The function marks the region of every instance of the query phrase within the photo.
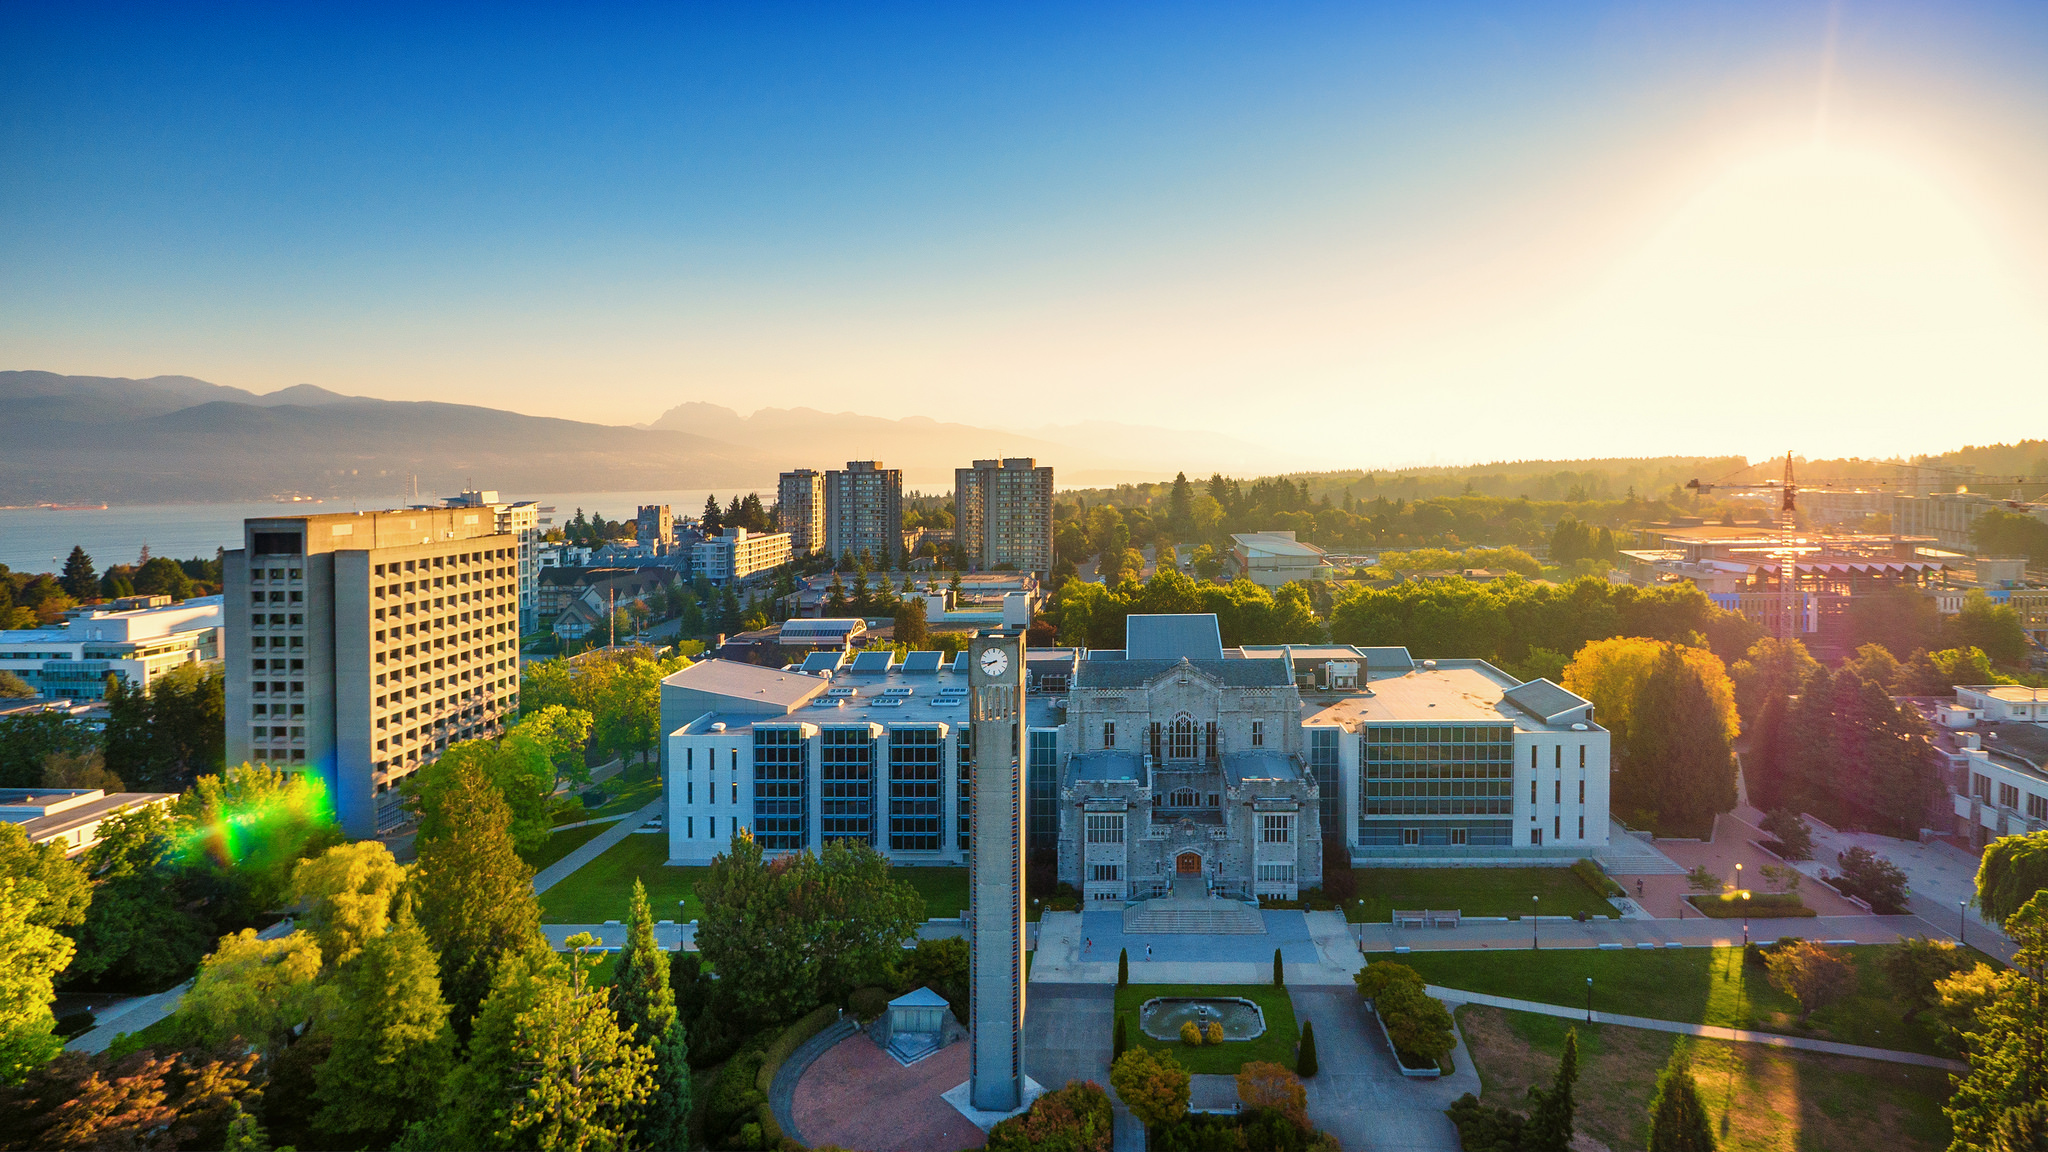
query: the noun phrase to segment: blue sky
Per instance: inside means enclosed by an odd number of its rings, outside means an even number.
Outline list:
[[[1300,466],[1649,451],[1774,451],[1786,437],[1722,397],[1765,387],[1792,397],[1803,452],[1881,454],[2048,433],[2048,6],[2012,4],[1645,4],[413,7],[7,5],[0,56],[0,366],[115,375],[188,374],[263,391],[303,381],[361,395],[444,399],[613,422],[643,421],[686,399],[1032,425],[1098,418],[1219,431],[1281,445]],[[1997,410],[1953,406],[1902,427],[1895,408],[1959,384],[2035,395]]]

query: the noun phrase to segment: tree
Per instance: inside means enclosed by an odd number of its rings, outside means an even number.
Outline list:
[[[1118,964],[1118,970],[1117,987],[1127,986],[1129,982],[1129,965],[1128,948],[1120,949]]]
[[[1455,1047],[1456,1038],[1451,1017],[1441,1002],[1429,996],[1419,982],[1398,981],[1390,984],[1375,996],[1375,1010],[1382,1020],[1397,1051],[1412,1068],[1419,1062],[1440,1065]]]
[[[1171,1054],[1139,1047],[1127,1050],[1111,1067],[1111,1087],[1133,1115],[1150,1129],[1162,1128],[1177,1122],[1187,1114],[1190,1098],[1190,1076]]]
[[[1836,885],[1848,894],[1862,898],[1880,915],[1906,913],[1907,879],[1905,873],[1895,865],[1860,845],[1837,855],[1842,870]]]
[[[634,882],[626,945],[616,965],[613,980],[617,1014],[628,1035],[652,1049],[653,1093],[636,1127],[640,1144],[653,1148],[677,1148],[687,1142],[691,1087],[685,1023],[680,1020],[670,980],[670,963],[655,943],[653,918],[642,882],[636,878]]]
[[[94,749],[83,752],[51,752],[43,757],[42,787],[56,789],[100,789],[111,795],[126,791],[125,784],[106,767],[100,750]]]
[[[1812,831],[1807,822],[1791,809],[1777,808],[1770,811],[1761,822],[1761,829],[1773,837],[1777,843],[1776,853],[1789,860],[1806,860],[1812,857]]]
[[[1836,1003],[1854,989],[1857,975],[1853,966],[1827,947],[1806,940],[1772,948],[1766,956],[1770,984],[1799,1001],[1801,1007],[1800,1024],[1804,1025],[1814,1012]]]
[[[43,786],[45,763],[51,753],[88,754],[97,748],[97,739],[84,725],[63,714],[54,712],[37,712],[0,717],[0,787],[30,788]],[[7,582],[0,577],[0,587]]]
[[[652,1057],[646,1046],[632,1041],[610,1009],[605,988],[588,983],[590,961],[583,955],[595,938],[583,933],[567,941],[576,950],[566,961],[543,949],[505,955],[500,962],[470,1045],[470,1060],[449,1077],[432,1146],[516,1149],[584,1149],[603,1152],[629,1147],[632,1122],[652,1093]]]
[[[92,558],[78,545],[74,545],[63,565],[62,572],[59,582],[64,591],[74,599],[81,602],[94,599],[98,592],[97,577]]]
[[[1746,727],[1754,727],[1767,702],[1797,693],[1820,664],[1811,655],[1803,643],[1796,639],[1783,640],[1767,636],[1753,644],[1742,658],[1730,666],[1729,673],[1734,687],[1739,711]]]
[[[714,495],[707,495],[700,522],[700,529],[706,537],[718,536],[725,526],[724,515],[719,506]]]
[[[466,1033],[468,1023],[491,986],[493,969],[502,957],[545,947],[532,888],[533,870],[517,855],[509,832],[510,811],[487,777],[473,765],[463,765],[451,779],[454,785],[423,811],[423,826],[430,816],[439,833],[431,838],[422,835],[410,882],[419,923],[439,957],[441,978],[458,1035]]]
[[[171,805],[181,847],[179,862],[184,871],[214,894],[217,918],[246,925],[265,912],[282,907],[289,898],[292,873],[300,859],[319,853],[342,839],[323,778],[318,773],[288,773],[276,768],[244,764],[215,775],[201,776]]]
[[[0,874],[0,1084],[19,1083],[31,1072],[49,1062],[62,1048],[54,1034],[55,1020],[50,1008],[55,996],[54,979],[68,964],[75,948],[72,942],[40,920],[50,917],[51,892],[39,881],[26,876]]]
[[[1634,651],[1613,666],[1635,669],[1624,736],[1617,741],[1619,767],[1613,782],[1615,806],[1623,812],[1652,812],[1659,827],[1688,828],[1710,823],[1714,814],[1734,807],[1734,768],[1730,744],[1736,731],[1732,689],[1718,659],[1707,651],[1660,644],[1645,668],[1634,665]],[[1590,678],[1604,692],[1631,691],[1630,684],[1612,682],[1612,667]],[[1597,645],[1589,645],[1566,671],[1567,686],[1580,675],[1574,672]]]
[[[1123,1013],[1117,1013],[1113,1035],[1112,1064],[1128,1049],[1127,1018]]]
[[[1716,1145],[1711,1124],[1699,1095],[1684,1049],[1676,1049],[1658,1079],[1656,1091],[1650,1102],[1649,1152],[1714,1152]]]
[[[926,618],[926,605],[922,599],[913,598],[901,601],[895,611],[893,636],[896,642],[914,650],[926,647],[929,642],[929,631]]]
[[[1275,948],[1273,959],[1273,984],[1277,987],[1284,987],[1284,970],[1282,960],[1281,949]]]
[[[254,930],[223,937],[215,951],[202,963],[197,978],[179,1005],[178,1016],[189,1032],[206,1045],[221,1045],[238,1037],[273,1053],[287,1044],[295,1029],[319,1016],[327,1002],[328,990],[317,983],[322,970],[321,949],[311,936],[299,932],[275,939],[260,939]]]
[[[107,696],[108,714],[103,737],[107,767],[132,786],[157,791],[183,791],[202,774],[221,770],[225,755],[225,670],[189,662],[174,667],[145,687],[128,685],[117,677],[110,677]]]
[[[1903,939],[1883,954],[1880,965],[1888,987],[1896,1002],[1908,1006],[1903,1018],[1909,1022],[1925,1009],[1936,1007],[1940,1002],[1936,986],[1942,981],[1968,967],[1964,954],[1953,942],[1917,937]]]
[[[231,1121],[261,1099],[259,1055],[253,1052],[218,1053],[193,1051],[162,1054],[146,1049],[118,1059],[74,1053],[64,1055],[29,1078],[19,1089],[0,1091],[0,1142],[9,1147],[48,1149],[162,1149],[227,1147]]]
[[[391,920],[392,907],[405,878],[404,870],[381,841],[367,840],[333,846],[317,857],[298,861],[292,876],[292,899],[308,908],[299,918],[299,926],[317,941],[323,961],[331,969],[352,959],[368,941],[384,935]]]
[[[183,601],[192,595],[192,581],[179,562],[167,557],[154,557],[143,563],[132,578],[132,586],[137,593],[168,596],[175,600]]]
[[[34,894],[30,922],[44,928],[61,929],[83,923],[93,896],[86,873],[80,862],[67,859],[61,838],[33,844],[20,824],[0,823],[0,875],[24,882]]]
[[[1094,1082],[1072,1080],[1062,1088],[1042,1094],[1025,1114],[998,1122],[989,1133],[986,1147],[994,1152],[1111,1152],[1114,1141],[1114,1113],[1108,1094]]]
[[[1985,919],[2001,924],[2038,893],[2048,889],[2048,829],[2029,833],[2004,836],[1993,841],[1984,852],[1976,878],[1976,899]]]
[[[1312,1021],[1303,1021],[1299,1051],[1297,1055],[1297,1071],[1302,1078],[1313,1078],[1319,1070],[1315,1037]]]
[[[1546,1092],[1532,1085],[1529,1090],[1532,1105],[1522,1147],[1529,1152],[1567,1152],[1573,1140],[1574,1088],[1578,1073],[1578,1046],[1575,1029],[1568,1029],[1559,1066],[1550,1089]]]
[[[101,823],[98,842],[86,853],[86,872],[93,885],[90,908],[73,935],[79,950],[66,978],[84,983],[99,981],[120,987],[156,991],[182,979],[204,955],[213,939],[212,925],[189,908],[194,902],[174,864],[179,851],[167,812],[154,806],[114,815]]]
[[[1955,1090],[1944,1108],[1953,1129],[1952,1149],[2004,1152],[2012,1139],[2024,1135],[2038,1118],[2027,1111],[2048,1095],[2048,894],[2036,894],[2010,916],[2003,925],[2016,946],[2011,968],[1994,973],[1984,964],[1943,981],[1939,987],[1946,1009],[1957,998],[1967,996],[1967,1025],[1959,1037],[1971,1068],[1955,1081]]]
[[[18,675],[12,671],[0,670],[0,699],[24,699],[37,696],[37,691]]]
[[[1692,891],[1702,893],[1717,893],[1723,890],[1724,882],[1721,877],[1712,871],[1705,864],[1695,866],[1686,873],[1688,886]]]
[[[2027,662],[2029,644],[2018,612],[2012,606],[1994,604],[1984,591],[1974,589],[1967,593],[1963,604],[1957,613],[1944,621],[1943,632],[1947,647],[1980,649],[1991,662],[1998,665],[2023,667]]]
[[[455,1041],[432,947],[413,916],[410,899],[400,898],[396,914],[382,929],[369,936],[335,974],[335,1008],[322,1026],[332,1040],[331,1056],[314,1072],[320,1106],[316,1124],[326,1131],[365,1138],[374,1146],[385,1146],[406,1125],[427,1116],[438,1100],[442,1079],[454,1058]]]
[[[1298,1076],[1281,1065],[1265,1061],[1248,1061],[1242,1065],[1235,1078],[1238,1098],[1246,1108],[1271,1110],[1280,1113],[1304,1129],[1308,1127],[1306,1090]]]

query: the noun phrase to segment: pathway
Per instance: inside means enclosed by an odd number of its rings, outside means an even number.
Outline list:
[[[1760,871],[1766,866],[1781,866],[1785,863],[1751,842],[1770,838],[1752,822],[1762,817],[1753,813],[1748,821],[1733,812],[1716,816],[1713,837],[1710,841],[1662,841],[1657,845],[1682,868],[1679,875],[1617,875],[1617,879],[1633,894],[1642,880],[1644,893],[1640,902],[1657,917],[1677,917],[1683,907],[1687,916],[1698,915],[1682,902],[1693,890],[1682,870],[1703,865],[1729,885],[1736,883],[1736,864],[1741,863],[1742,886],[1755,892],[1770,890]],[[1868,911],[1809,877],[1803,879],[1798,891],[1803,903],[1823,917],[1868,915]]]
[[[1956,1072],[1968,1072],[1967,1064],[1935,1056],[1806,1038],[1700,1024],[1651,1019],[1527,1001],[1430,985],[1426,988],[1430,995],[1451,1004],[1465,1003],[1528,1012],[1568,1019],[1704,1037],[1719,1040],[1750,1043],[1941,1069]]]
[[[1685,919],[1619,920],[1600,918],[1581,923],[1564,917],[1545,917],[1533,926],[1529,921],[1467,920],[1454,929],[1399,929],[1380,923],[1355,925],[1363,948],[1367,953],[1406,949],[1414,951],[1528,949],[1533,934],[1540,948],[1627,948],[1737,946],[1742,942],[1743,920],[1713,920],[1695,914]],[[1749,933],[1751,941],[1770,941],[1783,936],[1867,944],[1890,943],[1903,937],[1921,935],[1927,928],[1917,916],[1849,916],[1750,920]]]
[[[650,819],[662,812],[666,797],[658,797],[620,821],[617,825],[584,844],[536,875],[533,886],[536,894],[543,892],[622,841]]]
[[[1908,841],[1867,833],[1838,832],[1808,815],[1814,838],[1813,859],[1796,865],[1804,873],[1815,878],[1822,867],[1838,872],[1837,854],[1857,845],[1867,848],[1907,872],[1910,910],[1924,926],[1912,934],[1954,940],[1964,925],[1958,919],[1967,919],[1966,942],[2009,963],[2015,949],[2010,940],[1983,918],[1974,903],[1978,856],[1945,841]]]
[[[67,1042],[64,1051],[94,1054],[104,1052],[120,1034],[138,1032],[170,1016],[193,985],[192,979],[161,993],[134,998],[121,1003],[101,1014],[95,1027]],[[275,940],[290,935],[294,930],[294,922],[287,918],[259,932],[258,939]]]
[[[1402,1077],[1384,1040],[1352,988],[1288,988],[1297,1019],[1315,1023],[1320,1073],[1305,1081],[1310,1119],[1316,1126],[1336,1136],[1343,1148],[1395,1152],[1456,1152],[1460,1147],[1457,1131],[1443,1110],[1465,1092],[1480,1093],[1480,1082],[1460,1035],[1453,1057],[1454,1074],[1433,1081]]]

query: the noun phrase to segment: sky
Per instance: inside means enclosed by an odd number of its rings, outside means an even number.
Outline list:
[[[1298,469],[1675,453],[1884,457],[2048,434],[2048,4],[2012,3],[1546,3],[355,6],[6,4],[0,16],[0,367],[118,376],[182,374],[263,392],[302,382],[356,395],[455,401],[609,423],[645,422],[678,403],[815,408],[1024,428],[1096,419],[1233,436]]]

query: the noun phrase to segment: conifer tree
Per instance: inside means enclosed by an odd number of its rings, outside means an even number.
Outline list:
[[[654,1059],[654,1093],[636,1125],[639,1145],[656,1149],[677,1148],[686,1142],[690,1100],[690,1077],[685,1023],[680,1021],[670,979],[670,964],[655,942],[653,918],[643,883],[635,878],[629,918],[627,943],[616,966],[613,983],[616,1013],[635,1041],[650,1046]]]
[[[1714,1152],[1716,1144],[1711,1125],[1690,1070],[1684,1050],[1674,1052],[1659,1078],[1656,1092],[1650,1103],[1649,1152]]]
[[[1573,1137],[1574,1087],[1578,1072],[1578,1048],[1575,1028],[1568,1030],[1560,1063],[1551,1088],[1547,1092],[1531,1085],[1529,1092],[1533,1104],[1524,1134],[1523,1148],[1531,1152],[1568,1152]]]
[[[1117,983],[1118,987],[1128,986],[1129,980],[1129,963],[1128,948],[1120,949],[1118,965],[1118,974]]]
[[[1119,1011],[1117,1015],[1114,1031],[1113,1041],[1112,1064],[1128,1049],[1127,1016]]]
[[[533,870],[518,857],[510,834],[511,810],[479,765],[459,762],[450,786],[429,798],[433,811],[423,812],[423,822],[439,827],[441,833],[423,841],[410,879],[417,919],[439,957],[441,981],[457,1036],[466,1036],[473,1017],[491,985],[493,969],[503,955],[545,947],[532,888]]]
[[[78,544],[74,546],[64,563],[59,583],[66,593],[76,600],[83,601],[93,599],[98,591],[98,579],[92,559]]]
[[[1314,1077],[1318,1071],[1318,1061],[1315,1037],[1312,1021],[1303,1021],[1299,1052],[1297,1059],[1297,1074],[1304,1079]]]
[[[1277,987],[1285,987],[1284,970],[1281,950],[1276,947],[1273,956],[1273,984]]]
[[[401,895],[390,927],[364,941],[359,952],[335,972],[338,1009],[325,1027],[333,1044],[330,1056],[314,1073],[321,1107],[315,1122],[322,1131],[366,1137],[382,1147],[406,1124],[429,1114],[438,1097],[441,1081],[454,1056],[454,1038],[432,947],[414,917],[410,897]]]

